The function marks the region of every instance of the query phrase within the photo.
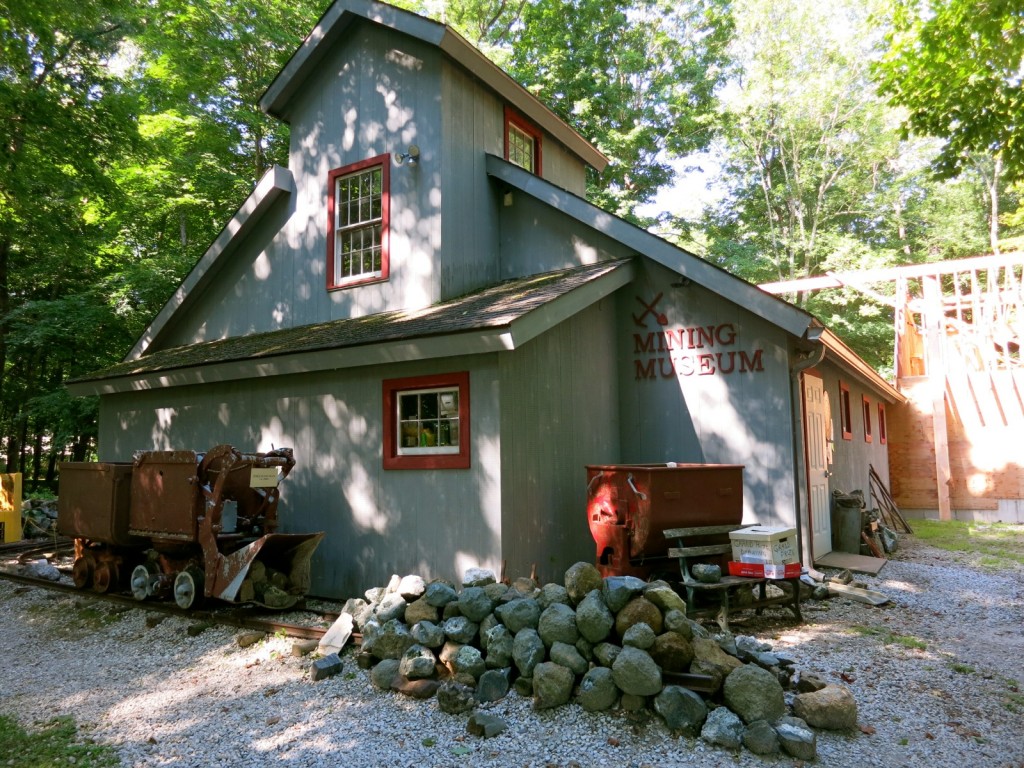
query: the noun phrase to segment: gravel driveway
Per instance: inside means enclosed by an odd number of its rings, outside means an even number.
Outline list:
[[[186,621],[170,618],[150,628],[143,610],[114,611],[85,597],[56,596],[0,581],[0,641],[5,667],[0,680],[0,713],[12,715],[28,727],[58,715],[73,715],[85,737],[117,746],[124,766],[389,766],[794,766],[793,758],[733,754],[695,739],[673,738],[656,716],[584,712],[577,704],[539,713],[515,693],[486,709],[507,721],[509,730],[487,741],[466,733],[466,716],[443,715],[434,701],[422,702],[375,690],[350,658],[342,675],[313,684],[308,677],[309,660],[290,656],[291,640],[274,638],[240,649],[234,630],[214,628],[189,638]],[[849,685],[858,702],[860,730],[853,733],[818,732],[818,765],[830,767],[901,766],[1024,767],[1024,568],[993,573],[958,560],[957,556],[902,537],[900,552],[874,577],[857,577],[893,598],[887,607],[872,607],[841,599],[805,603],[805,623],[797,626],[782,614],[733,627],[738,634],[752,634],[797,658],[799,670]]]

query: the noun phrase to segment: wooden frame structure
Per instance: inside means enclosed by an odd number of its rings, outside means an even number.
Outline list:
[[[909,398],[907,404],[890,412],[887,427],[893,497],[901,507],[936,512],[941,520],[956,517],[1019,517],[1024,490],[1024,442],[1019,437],[1024,415],[1024,251],[952,261],[841,273],[761,285],[762,290],[777,295],[840,287],[852,287],[893,308],[897,387]]]

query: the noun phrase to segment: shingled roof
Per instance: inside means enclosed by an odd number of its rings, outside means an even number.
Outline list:
[[[72,380],[69,384],[137,376],[200,366],[271,358],[278,356],[352,348],[389,342],[505,328],[517,320],[565,295],[614,271],[632,259],[619,259],[507,281],[430,307],[411,311],[394,311],[181,346],[156,351]]]

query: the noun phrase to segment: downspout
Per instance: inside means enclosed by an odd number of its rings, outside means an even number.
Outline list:
[[[791,366],[791,393],[792,435],[794,463],[794,497],[797,508],[796,526],[798,549],[806,565],[812,565],[809,543],[804,540],[803,531],[803,522],[809,518],[809,499],[807,499],[807,480],[806,457],[804,447],[804,426],[803,399],[801,395],[801,378],[802,372],[821,363],[824,358],[826,350],[825,345],[820,340],[823,328],[815,326],[808,329],[804,338],[815,344],[815,348],[803,359],[799,360]]]

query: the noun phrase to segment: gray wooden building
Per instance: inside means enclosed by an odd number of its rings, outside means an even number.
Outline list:
[[[314,560],[313,593],[350,596],[399,572],[455,578],[472,565],[554,579],[571,563],[595,558],[586,518],[586,464],[696,462],[744,464],[744,520],[799,527],[805,561],[828,552],[828,495],[832,487],[867,487],[868,464],[888,477],[884,429],[876,419],[900,395],[807,313],[584,201],[585,169],[607,163],[599,152],[448,27],[373,0],[340,0],[330,7],[263,96],[261,107],[291,125],[290,165],[269,170],[121,364],[70,383],[72,393],[100,395],[100,459],[124,462],[138,449],[203,449],[225,442],[249,451],[291,446],[298,462],[282,488],[282,530],[327,532]]]

